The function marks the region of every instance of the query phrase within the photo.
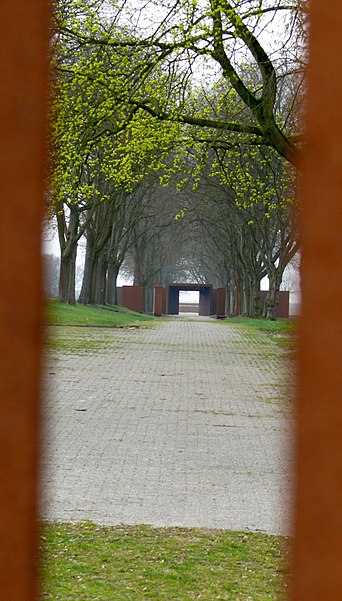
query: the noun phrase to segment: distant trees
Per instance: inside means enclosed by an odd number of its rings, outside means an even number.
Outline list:
[[[85,303],[108,299],[115,293],[115,275],[121,265],[125,239],[127,243],[127,215],[130,210],[130,224],[134,219],[131,210],[134,197],[131,193],[137,183],[152,169],[158,169],[174,140],[179,127],[161,123],[145,115],[135,107],[114,100],[118,90],[124,89],[124,78],[132,91],[140,86],[139,63],[141,52],[132,57],[126,49],[117,50],[94,45],[83,45],[79,39],[71,39],[56,26],[54,42],[54,70],[52,107],[53,127],[51,144],[52,154],[51,204],[57,223],[61,254],[59,297],[62,302],[75,303],[75,265],[78,241],[85,236],[87,240],[87,254],[84,284],[82,288],[81,297]],[[96,26],[93,11],[101,8],[101,3],[89,2],[85,4],[60,0],[57,4],[55,15],[56,23],[65,25],[77,23],[83,33],[90,34]],[[112,282],[108,285],[100,281],[108,277]]]
[[[243,154],[239,153],[212,157],[213,164],[208,176],[203,175],[197,187],[197,193],[200,198],[187,215],[193,224],[190,228],[194,233],[197,241],[197,256],[201,259],[202,273],[208,274],[222,286],[226,287],[227,293],[233,311],[238,307],[242,314],[253,316],[259,315],[263,309],[267,318],[273,318],[277,307],[280,287],[285,268],[299,249],[297,218],[297,211],[293,203],[293,175],[283,159],[272,151],[262,152],[248,149]],[[260,307],[260,282],[266,275],[269,280],[269,290],[265,308]],[[215,177],[213,171],[217,160],[221,163]]]
[[[134,279],[134,285],[144,285],[146,310],[152,310],[153,285],[166,285],[171,281],[189,281],[201,283],[212,283],[226,288],[231,311],[240,310],[244,315],[255,316],[261,314],[260,299],[260,281],[267,275],[271,283],[264,315],[273,319],[284,269],[298,250],[296,215],[290,190],[288,199],[283,193],[286,188],[284,179],[292,177],[281,172],[285,167],[282,161],[273,157],[271,164],[263,163],[263,170],[268,172],[272,166],[274,180],[254,174],[245,188],[237,182],[238,177],[255,167],[246,160],[240,172],[235,168],[227,172],[224,182],[218,175],[209,177],[202,173],[194,191],[191,184],[179,189],[174,181],[166,187],[160,184],[156,175],[144,178],[131,192],[117,191],[107,199],[84,211],[79,221],[78,235],[82,230],[86,245],[85,266],[80,301],[86,303],[116,303],[116,279],[120,268],[124,263],[125,273]]]
[[[271,149],[254,149],[249,147],[243,152],[236,153],[225,163],[225,157],[219,157],[221,180],[229,198],[234,200],[229,202],[230,220],[234,214],[236,236],[233,235],[236,247],[241,249],[235,270],[238,275],[243,309],[247,314],[258,314],[259,292],[261,279],[267,275],[269,282],[269,290],[266,301],[265,314],[266,318],[273,318],[278,303],[280,286],[285,268],[299,249],[298,218],[298,210],[294,203],[294,190],[295,174],[293,168]],[[252,303],[248,309],[248,302]]]
[[[146,287],[146,306],[150,307],[152,286],[183,277],[202,281],[215,280],[226,287],[232,306],[240,304],[242,312],[252,316],[260,313],[260,280],[267,274],[270,282],[266,315],[273,317],[284,269],[298,248],[296,214],[292,209],[295,172],[289,163],[295,164],[300,143],[299,105],[302,94],[303,25],[303,2],[277,0],[271,5],[267,0],[183,2],[160,1],[150,20],[154,3],[148,0],[140,8],[132,1],[58,0],[55,14],[52,156],[51,205],[57,224],[61,251],[59,297],[64,302],[75,303],[75,268],[78,242],[82,239],[86,241],[86,258],[80,301],[86,303],[116,303],[116,277],[122,265],[133,274],[134,281]],[[265,37],[262,31],[272,25],[276,31],[282,22],[288,34],[282,45],[276,32]]]

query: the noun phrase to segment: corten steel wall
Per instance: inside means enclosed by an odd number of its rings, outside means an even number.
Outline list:
[[[144,312],[144,286],[122,286],[117,289],[117,293],[118,303],[123,306],[131,310],[142,313]]]
[[[311,0],[311,29],[310,67],[308,74],[308,109],[302,204],[301,237],[303,247],[302,266],[302,317],[300,321],[299,392],[297,411],[297,490],[295,508],[295,530],[296,534],[293,601],[341,601],[342,597],[342,323],[342,272],[341,253],[342,231],[342,79],[341,71],[342,57],[342,9],[340,0]]]
[[[276,318],[289,318],[289,291],[280,291],[279,296],[279,303],[276,309]],[[260,299],[261,307],[263,307],[267,296],[267,291],[260,291]]]
[[[199,303],[199,315],[202,316],[209,316],[211,312],[211,300],[213,292],[212,286],[209,287],[204,287],[200,288]]]
[[[0,192],[0,349],[0,538],[0,599],[6,601],[32,601],[35,595],[36,523],[37,466],[40,364],[39,355],[40,349],[42,314],[41,271],[40,254],[45,164],[47,64],[48,1],[44,0],[2,0],[0,12],[0,69],[1,77],[0,110],[1,119],[0,142],[1,185]]]
[[[161,317],[163,313],[163,287],[159,286],[155,286],[154,288],[153,305],[153,314],[158,317]]]
[[[177,315],[179,312],[179,293],[180,289],[179,287],[170,285],[168,288],[168,313],[171,315]]]
[[[166,304],[167,314],[176,315],[179,313],[179,292],[182,290],[190,290],[199,291],[199,315],[208,316],[211,314],[212,298],[214,292],[211,285],[179,283],[175,284],[170,284],[167,288],[166,295],[167,293],[167,300]],[[213,303],[216,307],[216,296]]]
[[[289,316],[289,305],[290,293],[287,291],[281,291],[279,295],[279,304],[277,308],[277,316],[283,318],[288,318]]]
[[[216,306],[216,310],[217,318],[221,318],[225,317],[226,296],[226,292],[225,288],[218,288],[216,291],[216,300],[217,298]]]

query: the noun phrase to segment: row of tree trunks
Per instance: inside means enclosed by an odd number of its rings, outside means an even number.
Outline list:
[[[120,262],[112,264],[109,261],[108,243],[100,252],[96,252],[91,246],[88,241],[81,292],[80,293],[79,302],[86,304],[117,304],[117,280],[120,264]]]
[[[279,303],[280,288],[282,280],[278,273],[278,277],[271,281],[269,285],[269,290],[263,307],[261,306],[260,283],[259,277],[254,281],[250,281],[244,282],[239,279],[231,280],[226,286],[226,314],[232,316],[239,315],[247,317],[257,318],[262,316],[269,320],[276,319],[277,310]]]
[[[96,253],[88,238],[83,279],[79,302],[86,304],[117,304],[117,280],[120,264],[110,265],[106,256],[109,252]],[[263,309],[260,303],[260,276],[250,277],[243,279],[239,278],[239,302],[237,304],[236,293],[230,284],[227,289],[227,298],[230,298],[230,313],[251,317],[260,317],[262,313],[266,319],[274,320],[279,302],[279,293],[282,280],[282,275],[278,270],[269,281],[269,289]],[[62,255],[60,269],[59,298],[62,303],[75,303],[75,283],[76,253],[77,247],[74,247],[68,255]],[[137,285],[137,279],[134,284]]]
[[[133,210],[137,211],[134,202],[127,202],[127,197],[118,195],[83,213],[81,224],[79,213],[71,208],[67,226],[65,216],[59,217],[61,252],[60,301],[75,303],[75,267],[77,244],[81,230],[85,233],[87,243],[83,281],[79,301],[85,304],[117,304],[116,283],[117,275],[128,248],[130,248],[135,285],[152,286],[173,280],[172,260],[181,250],[182,238],[176,246],[175,241],[179,232],[171,228],[166,245],[161,245],[160,224],[146,217],[132,218]],[[212,261],[214,265],[220,262],[225,265],[224,273],[233,272],[239,284],[239,297],[234,312],[249,317],[259,317],[263,314],[268,319],[274,319],[279,301],[279,291],[284,269],[297,250],[297,243],[286,227],[279,230],[278,224],[280,217],[274,216],[277,227],[273,228],[271,220],[267,219],[259,229],[255,226],[252,234],[249,226],[241,221],[239,211],[234,211],[228,222],[223,224],[224,230],[218,232],[216,223],[213,231],[208,230],[207,235],[212,237]],[[260,307],[260,282],[265,275],[269,276],[270,288],[265,307]],[[217,285],[222,286],[227,279],[225,274]],[[287,225],[287,215],[280,214]],[[150,301],[146,305],[150,309]],[[227,296],[234,295],[231,291]]]
[[[116,288],[117,275],[124,255],[121,251],[124,247],[122,232],[124,228],[124,218],[119,224],[117,217],[123,209],[120,197],[115,196],[101,204],[90,220],[85,231],[87,243],[83,278],[79,301],[84,304],[116,304],[117,299]]]

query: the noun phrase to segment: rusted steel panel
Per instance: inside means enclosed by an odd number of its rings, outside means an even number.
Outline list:
[[[0,567],[1,599],[12,601],[27,601],[35,598],[37,477],[40,352],[42,309],[40,250],[44,176],[46,160],[46,118],[48,3],[44,0],[3,0],[1,4],[0,35],[0,64],[1,80],[0,111],[1,117],[0,140],[1,188],[0,201],[0,287],[0,456],[1,489],[0,496]]]
[[[153,309],[153,314],[158,317],[161,317],[163,313],[163,291],[164,291],[163,287],[159,286],[154,286],[154,290]]]
[[[120,290],[120,294],[118,298],[121,305],[133,311],[144,313],[144,286],[123,286]]]
[[[295,504],[295,529],[296,539],[294,555],[293,601],[340,601],[342,597],[342,406],[341,398],[342,382],[342,274],[341,251],[342,213],[342,82],[341,73],[342,51],[342,13],[340,0],[312,0],[311,5],[311,34],[310,67],[308,75],[308,105],[306,147],[303,169],[304,173],[301,232],[303,248],[302,273],[302,317],[300,322],[299,389],[297,412],[297,490]]]
[[[217,316],[218,319],[225,317],[225,312],[226,296],[226,292],[225,288],[218,288],[216,292],[217,296],[217,304],[216,308]]]
[[[278,318],[289,318],[289,307],[290,295],[288,291],[279,291],[279,302],[276,308],[275,317]],[[260,304],[262,308],[264,307],[266,300],[268,292],[263,290],[260,293]]]

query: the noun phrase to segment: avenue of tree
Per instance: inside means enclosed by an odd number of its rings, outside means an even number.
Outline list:
[[[160,2],[146,1],[140,9],[131,1],[59,0],[56,6],[53,43],[53,81],[50,206],[57,226],[61,252],[59,297],[62,302],[75,302],[75,270],[78,241],[86,240],[86,258],[80,301],[86,303],[116,303],[116,280],[120,269],[134,275],[134,283],[146,286],[146,309],[150,309],[152,285],[184,280],[213,283],[226,288],[233,306],[238,290],[244,315],[260,315],[260,280],[267,274],[270,284],[265,316],[273,317],[284,270],[298,250],[297,211],[293,200],[300,140],[303,86],[305,18],[303,3],[296,0],[284,1],[164,0]]]

